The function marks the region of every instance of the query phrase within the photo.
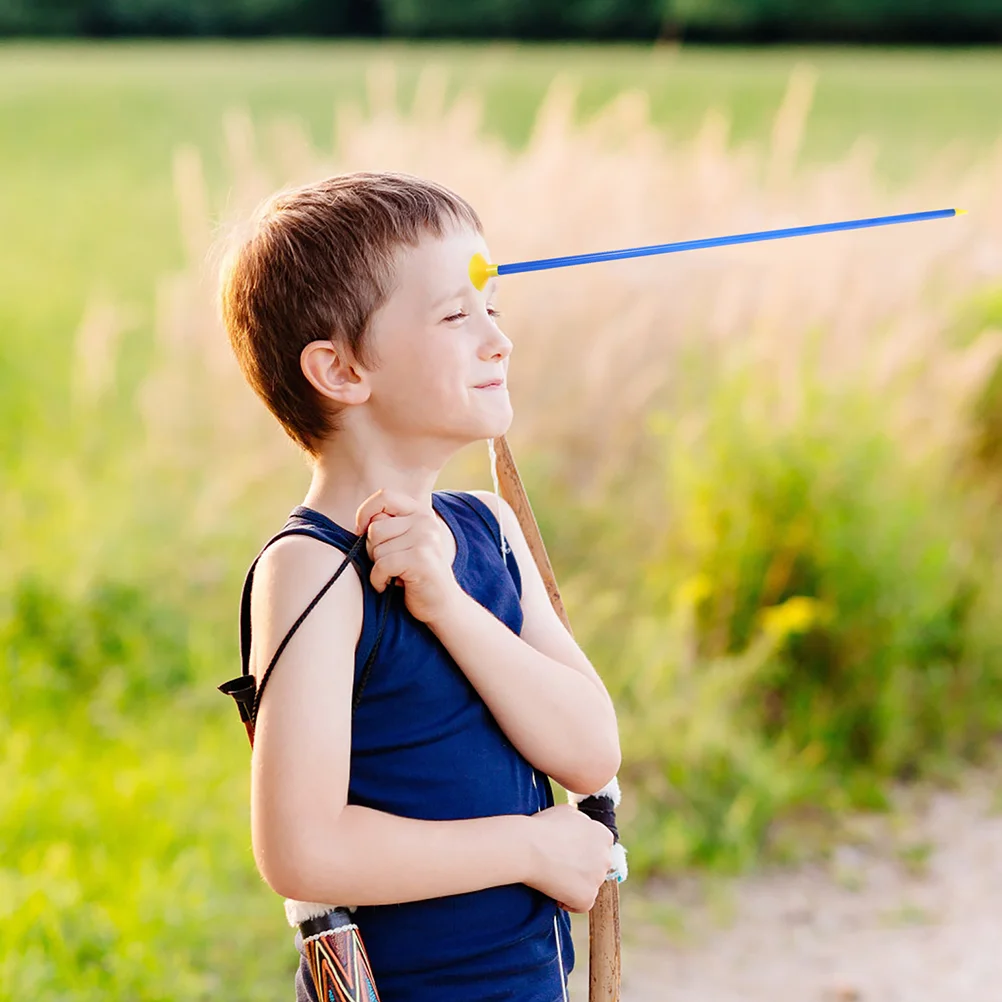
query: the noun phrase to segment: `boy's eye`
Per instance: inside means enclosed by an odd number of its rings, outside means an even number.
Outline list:
[[[443,322],[453,322],[467,317],[469,315],[464,311],[460,310],[443,318]],[[492,307],[487,307],[487,313],[493,318],[497,318],[501,316],[501,312]]]

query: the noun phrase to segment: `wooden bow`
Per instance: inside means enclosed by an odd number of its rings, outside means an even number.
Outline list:
[[[589,1002],[620,1002],[621,943],[618,882],[607,879],[601,887],[593,907],[589,913]],[[494,440],[500,494],[514,511],[545,586],[553,608],[569,633],[572,630],[534,514],[506,439],[503,435]]]

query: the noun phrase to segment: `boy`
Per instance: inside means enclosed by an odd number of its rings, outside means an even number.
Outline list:
[[[589,910],[612,862],[610,831],[568,805],[554,806],[548,775],[572,792],[591,794],[614,778],[621,761],[614,708],[597,673],[556,617],[511,507],[493,493],[433,491],[440,468],[465,444],[503,435],[513,418],[505,380],[512,344],[497,325],[493,281],[480,293],[469,280],[468,263],[477,251],[490,260],[479,219],[467,202],[437,184],[407,175],[358,172],[272,196],[224,267],[221,297],[225,325],[243,373],[267,406],[312,460],[313,482],[289,519],[315,534],[282,538],[261,555],[251,593],[251,663],[258,682],[283,637],[361,535],[355,574],[342,573],[295,632],[273,673],[259,711],[252,763],[251,818],[255,859],[265,881],[279,894],[304,901],[352,902],[383,1002],[555,1001],[566,998],[566,976],[573,963],[569,914]],[[352,695],[381,610],[387,614],[363,695],[353,718]],[[316,998],[301,964],[296,990],[301,999]]]

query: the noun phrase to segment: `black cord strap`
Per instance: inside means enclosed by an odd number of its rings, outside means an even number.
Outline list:
[[[304,535],[319,539],[314,533],[294,528],[283,530],[268,541],[253,562],[245,580],[241,604],[240,635],[242,674],[218,686],[219,691],[232,697],[236,703],[252,747],[257,717],[263,693],[270,675],[295,632],[351,562],[357,557],[366,538],[366,534],[359,536],[347,552],[342,563],[289,629],[272,658],[259,684],[250,670],[251,629],[250,616],[250,594],[256,565],[269,546],[288,535]],[[352,698],[352,718],[360,702],[377,655],[396,589],[397,579],[391,578],[383,594],[382,607],[374,641],[368,653]]]

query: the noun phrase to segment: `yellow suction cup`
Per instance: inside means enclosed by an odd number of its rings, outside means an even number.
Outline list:
[[[486,285],[487,281],[498,274],[498,266],[495,264],[489,264],[480,253],[476,253],[471,259],[469,266],[469,276],[472,283],[478,291],[482,291]]]
[[[955,211],[956,215],[964,215],[969,213],[966,209],[962,209],[956,208]]]

